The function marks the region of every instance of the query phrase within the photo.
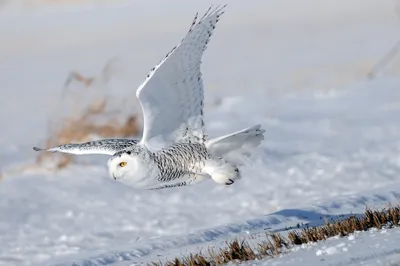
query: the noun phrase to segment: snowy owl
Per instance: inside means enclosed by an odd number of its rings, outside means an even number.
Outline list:
[[[106,154],[111,156],[108,160],[107,165],[110,177],[122,183],[136,188],[147,189],[156,189],[192,185],[208,179],[214,180],[217,184],[230,185],[240,178],[240,172],[238,168],[241,164],[237,159],[237,155],[248,157],[252,150],[259,145],[264,138],[264,131],[259,124],[218,138],[208,139],[205,130],[203,119],[203,103],[204,97],[202,76],[200,68],[202,57],[215,27],[226,6],[213,9],[209,8],[202,18],[198,21],[196,15],[186,35],[177,46],[172,49],[149,73],[143,83],[137,88],[136,95],[141,105],[143,116],[143,135],[140,141],[128,139],[108,139],[92,141],[78,144],[66,144],[46,149],[32,148],[36,151],[60,152],[79,155],[84,154]]]

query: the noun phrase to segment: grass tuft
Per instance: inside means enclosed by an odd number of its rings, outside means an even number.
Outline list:
[[[240,241],[236,239],[231,242],[227,243],[227,247],[225,249],[221,249],[219,253],[214,259],[217,264],[225,264],[232,261],[243,261],[254,260],[256,259],[256,255],[252,248],[249,245],[245,240]]]

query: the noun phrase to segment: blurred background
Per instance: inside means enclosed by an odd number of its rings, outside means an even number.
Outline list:
[[[72,71],[76,71],[85,77],[101,79],[102,70],[108,66],[108,85],[101,81],[95,86],[109,86],[103,90],[124,100],[131,92],[132,98],[130,108],[135,111],[134,89],[141,83],[147,72],[183,35],[195,12],[203,10],[214,1],[193,1],[189,3],[182,1],[164,1],[48,0],[3,0],[1,4],[0,30],[1,34],[1,89],[8,94],[1,99],[1,107],[9,111],[1,113],[0,121],[5,135],[11,135],[22,144],[26,135],[15,125],[26,114],[20,110],[28,111],[35,119],[28,121],[33,139],[41,138],[44,129],[39,122],[46,119],[55,107],[60,107],[58,101],[65,82]],[[396,43],[400,20],[396,12],[396,2],[391,0],[384,1],[372,0],[338,1],[324,3],[314,0],[284,0],[280,1],[251,1],[244,4],[239,1],[230,1],[227,11],[204,58],[203,72],[207,90],[214,93],[206,93],[207,103],[212,103],[214,97],[230,96],[253,90],[262,91],[267,99],[269,93],[284,93],[288,91],[311,89],[326,90],[365,78],[371,69]],[[391,67],[385,69],[386,74],[396,75],[396,60],[392,61]],[[69,90],[84,90],[82,84],[69,84]]]
[[[202,69],[205,88],[205,118],[210,137],[224,134],[260,123],[266,128],[266,139],[250,166],[244,168],[245,178],[235,186],[226,190],[209,182],[194,187],[155,192],[138,191],[112,182],[108,179],[105,164],[107,156],[74,158],[51,154],[45,159],[32,151],[32,146],[42,146],[109,137],[140,138],[142,118],[134,92],[149,71],[186,33],[196,12],[204,13],[211,4],[225,4],[218,1],[147,0],[0,0],[0,174],[0,265],[39,263],[60,256],[106,250],[110,246],[127,245],[156,236],[183,234],[210,227],[247,219],[307,202],[315,202],[328,196],[348,195],[361,190],[394,182],[399,168],[399,128],[396,121],[399,111],[400,60],[396,50],[400,35],[400,19],[397,0],[340,0],[330,1],[310,0],[248,1],[230,0],[204,55]]]

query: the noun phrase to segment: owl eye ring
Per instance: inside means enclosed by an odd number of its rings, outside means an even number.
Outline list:
[[[121,167],[123,167],[127,165],[127,162],[120,162],[119,165]]]

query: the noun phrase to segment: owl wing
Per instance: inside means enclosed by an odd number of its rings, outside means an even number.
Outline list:
[[[143,136],[141,140],[141,144],[148,145],[150,139],[161,135],[164,141],[179,142],[204,142],[206,137],[205,134],[203,118],[203,106],[204,96],[202,75],[200,69],[203,54],[207,46],[216,24],[223,13],[224,6],[213,9],[212,11],[210,7],[203,17],[197,23],[197,13],[194,19],[189,30],[186,35],[179,44],[170,51],[150,72],[145,80],[137,90],[136,95],[140,102],[144,117],[144,121]]]
[[[77,155],[96,154],[101,154],[112,155],[119,151],[129,147],[138,143],[138,140],[122,139],[104,139],[102,140],[91,141],[87,142],[78,144],[67,144],[56,146],[48,149],[44,149],[35,147],[32,148],[36,151],[40,151],[57,152],[73,154]]]

